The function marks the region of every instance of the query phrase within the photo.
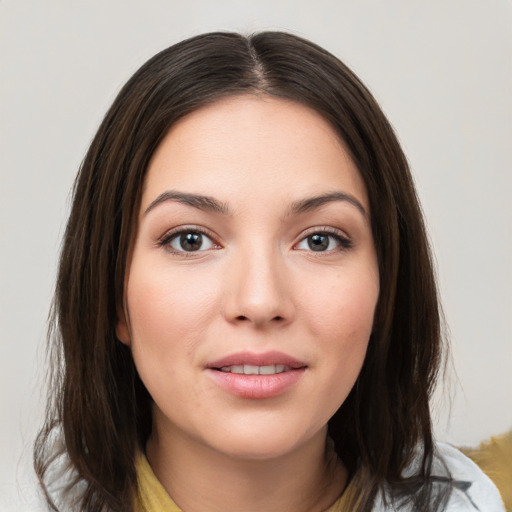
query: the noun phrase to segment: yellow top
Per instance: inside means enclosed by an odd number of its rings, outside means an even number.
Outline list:
[[[137,462],[138,488],[134,508],[135,512],[181,512],[177,505],[175,504],[154,474],[145,456],[140,456]],[[343,504],[346,500],[343,498],[348,494],[344,491],[343,495],[325,512],[346,512],[347,508]]]

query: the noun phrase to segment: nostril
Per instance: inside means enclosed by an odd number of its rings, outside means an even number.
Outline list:
[[[238,322],[247,322],[254,323],[258,325],[262,325],[268,322],[281,324],[286,322],[287,317],[280,315],[271,316],[261,315],[256,314],[251,316],[251,314],[247,315],[240,314],[233,317],[233,321]]]

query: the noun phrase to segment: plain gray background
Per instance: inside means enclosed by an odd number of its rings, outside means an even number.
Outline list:
[[[284,29],[316,41],[346,62],[372,90],[395,128],[409,158],[423,203],[438,264],[442,298],[453,344],[454,371],[435,399],[437,437],[467,446],[512,428],[512,4],[510,0],[305,0],[212,1],[114,0],[0,0],[0,297],[0,511],[28,511],[33,506],[22,503],[34,488],[30,467],[31,443],[42,415],[46,319],[50,303],[60,241],[68,209],[69,193],[76,171],[99,122],[120,87],[143,62],[159,50],[186,37],[210,30],[234,30],[246,33],[264,29]],[[453,400],[446,398],[448,390],[456,392]]]

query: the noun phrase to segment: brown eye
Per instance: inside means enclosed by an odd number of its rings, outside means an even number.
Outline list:
[[[189,233],[180,235],[179,240],[180,245],[183,250],[188,251],[196,251],[200,249],[202,244],[202,235],[198,233]]]
[[[325,234],[314,234],[307,237],[307,243],[309,248],[314,251],[326,251],[329,247],[329,236]]]
[[[192,252],[208,250],[214,246],[213,242],[208,236],[196,231],[188,231],[174,234],[171,239],[168,240],[168,243],[173,250],[177,252]]]
[[[300,250],[318,252],[325,252],[339,250],[349,249],[353,247],[352,241],[338,232],[332,233],[328,231],[320,231],[309,234],[305,237],[297,244],[296,248]]]

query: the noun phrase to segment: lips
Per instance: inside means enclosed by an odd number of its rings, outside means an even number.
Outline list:
[[[282,353],[273,351],[261,354],[247,353],[249,352],[233,354],[207,364],[206,369],[207,373],[221,389],[237,397],[255,399],[273,398],[285,392],[296,384],[303,376],[307,367],[305,363]]]
[[[261,366],[245,364],[246,365],[240,365],[224,366],[220,368],[221,371],[239,374],[252,375],[271,375],[291,370],[292,368],[288,366],[282,364],[272,365],[267,365]]]
[[[302,368],[306,366],[305,363],[286,354],[276,351],[271,351],[259,354],[250,352],[242,352],[233,354],[207,364],[207,368],[217,369],[221,369],[225,367],[242,366],[246,365],[262,367],[265,366],[276,366],[280,365],[288,367],[292,369]]]

